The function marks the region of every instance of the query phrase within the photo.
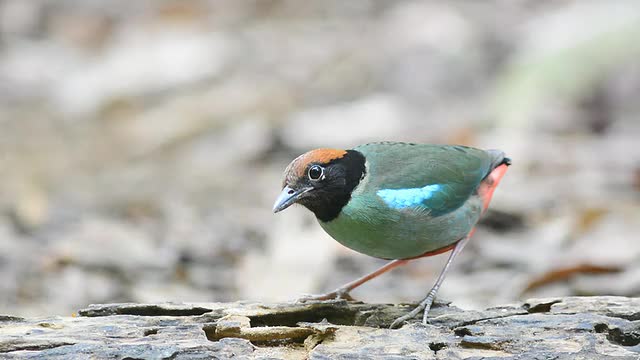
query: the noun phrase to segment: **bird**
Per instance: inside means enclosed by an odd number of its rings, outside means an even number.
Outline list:
[[[303,205],[314,214],[323,230],[339,243],[359,253],[391,261],[375,271],[324,294],[308,296],[301,300],[352,299],[349,293],[358,286],[392,269],[405,264],[412,260],[451,251],[448,259],[431,289],[412,311],[394,321],[390,327],[395,329],[422,312],[422,323],[427,324],[427,315],[450,266],[473,234],[480,217],[486,212],[494,192],[511,162],[501,150],[487,150],[459,145],[421,144],[385,141],[365,144],[348,149],[321,148],[309,151],[295,158],[284,170],[282,189],[273,206],[275,214],[295,204]]]

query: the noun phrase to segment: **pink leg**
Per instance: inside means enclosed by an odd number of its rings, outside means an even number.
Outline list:
[[[407,263],[411,260],[393,260],[376,270],[368,274],[353,281],[343,285],[333,291],[324,294],[304,296],[297,301],[323,300],[336,299],[343,299],[352,300],[349,292],[370,280],[397,267]]]

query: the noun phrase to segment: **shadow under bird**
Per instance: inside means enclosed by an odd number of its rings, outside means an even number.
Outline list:
[[[397,327],[422,312],[425,324],[428,312],[450,266],[456,256],[463,248],[474,232],[476,224],[489,205],[493,193],[511,162],[501,150],[484,150],[458,145],[441,145],[382,142],[361,145],[349,150],[331,149],[318,149],[310,151],[293,160],[284,171],[283,189],[272,209],[277,213],[297,202],[313,212],[324,230],[341,244],[360,253],[392,261],[375,271],[325,294],[306,297],[302,300],[324,300],[340,298],[350,299],[349,292],[366,282],[413,259],[435,255],[452,250],[448,260],[430,291],[414,310],[394,321],[391,327]]]

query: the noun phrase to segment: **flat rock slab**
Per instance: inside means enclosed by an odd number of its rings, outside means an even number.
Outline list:
[[[524,303],[503,306],[479,311],[467,311],[448,305],[435,306],[428,325],[412,322],[397,330],[387,329],[392,320],[412,309],[407,305],[367,304],[343,301],[267,304],[242,302],[230,303],[200,303],[120,304],[92,305],[72,317],[26,318],[0,315],[0,359],[7,359],[335,359],[633,359],[640,360],[640,298],[610,297],[568,297],[529,300]]]

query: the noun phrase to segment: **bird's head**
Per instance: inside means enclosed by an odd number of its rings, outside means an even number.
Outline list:
[[[353,190],[364,176],[365,172],[365,158],[360,152],[353,150],[327,149],[317,149],[308,152],[294,159],[287,167],[284,173],[283,188],[274,205],[273,210],[276,213],[285,209],[295,203],[301,204],[313,212],[320,221],[329,221],[337,217],[341,210],[348,202]]]

